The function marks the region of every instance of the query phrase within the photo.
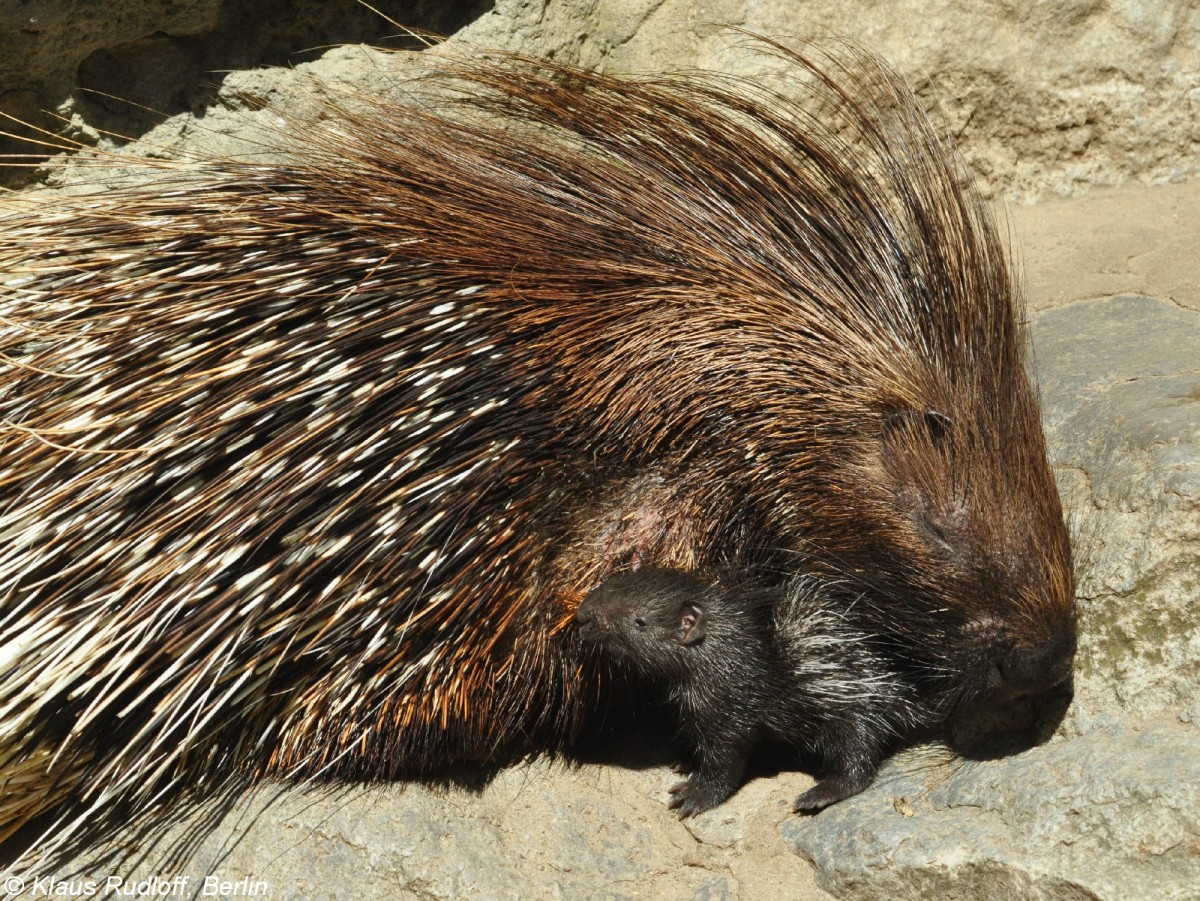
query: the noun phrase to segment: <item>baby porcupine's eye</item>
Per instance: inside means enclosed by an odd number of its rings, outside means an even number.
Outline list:
[[[640,631],[644,631],[647,627],[647,623],[646,619],[642,616],[637,616],[634,621],[636,628]]]

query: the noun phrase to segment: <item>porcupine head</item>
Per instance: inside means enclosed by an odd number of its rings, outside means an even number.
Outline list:
[[[624,549],[657,565],[693,570],[731,562],[752,582],[805,575],[822,581],[882,666],[909,689],[878,696],[879,716],[913,739],[938,736],[971,757],[1007,753],[1045,739],[1060,720],[1072,695],[1071,665],[1076,645],[1073,572],[1069,540],[1042,433],[1037,398],[1027,372],[1020,297],[989,210],[899,77],[866,59],[846,84],[823,83],[855,137],[849,142],[817,121],[776,118],[766,107],[742,107],[788,156],[774,159],[754,132],[743,133],[735,151],[710,147],[692,219],[694,231],[661,253],[690,262],[688,303],[665,303],[615,324],[603,341],[589,343],[588,379],[572,392],[572,404],[647,472],[619,484],[593,546],[611,561]],[[756,220],[715,226],[717,202],[754,207]],[[671,171],[681,185],[691,185],[691,172]]]

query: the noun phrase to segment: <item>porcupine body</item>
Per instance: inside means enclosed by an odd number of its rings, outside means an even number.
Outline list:
[[[633,559],[706,577],[725,567],[749,583],[778,584],[800,573],[847,584],[846,615],[876,640],[930,711],[922,727],[955,739],[962,723],[1016,709],[1035,734],[1064,709],[1074,644],[1070,551],[1024,361],[1018,297],[988,212],[898,76],[861,51],[820,63],[774,47],[808,78],[823,115],[759,87],[718,76],[631,80],[502,56],[435,64],[433,80],[460,97],[452,115],[421,102],[362,105],[286,134],[286,161],[184,164],[149,187],[8,206],[0,226],[0,533],[0,832],[47,813],[61,826],[149,808],[162,798],[240,778],[388,780],[568,745],[593,710],[601,681],[571,622],[580,598]]]
[[[642,569],[610,577],[585,597],[576,614],[584,642],[599,646],[614,662],[662,691],[667,708],[675,714],[680,737],[692,767],[689,778],[673,787],[670,806],[685,817],[708,810],[726,799],[739,786],[752,749],[764,738],[785,742],[819,761],[821,779],[795,801],[796,811],[816,811],[867,788],[890,745],[923,715],[919,700],[883,656],[872,648],[872,636],[856,631],[840,605],[831,602],[823,583],[804,576],[773,590],[747,590],[742,586],[713,584],[692,575],[666,569]]]

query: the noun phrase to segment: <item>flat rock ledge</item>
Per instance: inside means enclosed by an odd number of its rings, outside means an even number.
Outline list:
[[[781,828],[787,844],[816,865],[820,885],[839,899],[1037,899],[1047,901],[1149,898],[1177,901],[1196,898],[1200,880],[1200,738],[1194,726],[1163,720],[1134,729],[1104,728],[1070,741],[1061,741],[1002,762],[960,763],[949,779],[942,768],[928,769],[915,759],[889,766],[873,789],[812,819],[787,821]]]

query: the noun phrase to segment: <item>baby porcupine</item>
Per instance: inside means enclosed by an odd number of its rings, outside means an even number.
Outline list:
[[[601,648],[610,657],[663,690],[678,719],[681,738],[693,767],[691,778],[673,787],[670,806],[686,817],[715,807],[739,787],[751,749],[763,738],[782,740],[820,761],[821,779],[794,802],[796,811],[816,811],[863,790],[870,784],[886,751],[907,724],[918,719],[916,699],[865,636],[847,623],[845,612],[810,579],[801,578],[782,588],[749,590],[707,582],[693,575],[665,569],[645,568],[612,577],[587,595],[576,616],[583,641]]]
[[[690,573],[725,569],[752,585],[783,575],[849,587],[830,595],[849,627],[866,634],[922,706],[907,730],[932,730],[959,748],[976,724],[1032,742],[1046,736],[1069,702],[1075,637],[1071,552],[1025,361],[1019,299],[988,207],[901,79],[870,54],[805,55],[762,42],[797,71],[812,105],[721,74],[632,79],[501,55],[428,61],[437,99],[356,100],[312,123],[276,123],[277,157],[141,163],[162,177],[81,196],[0,198],[0,835],[40,818],[51,844],[83,826],[136,819],[171,799],[267,779],[391,781],[571,748],[600,701],[604,675],[572,625],[581,597],[637,560]]]

